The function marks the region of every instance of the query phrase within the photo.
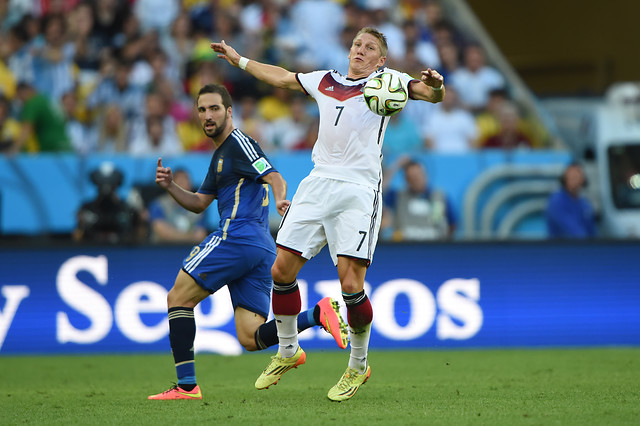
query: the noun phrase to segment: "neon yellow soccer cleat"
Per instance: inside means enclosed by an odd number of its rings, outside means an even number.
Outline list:
[[[368,365],[364,373],[360,374],[354,369],[348,368],[336,385],[331,388],[328,393],[328,398],[334,401],[343,401],[349,399],[354,396],[359,387],[365,383],[369,378],[371,374],[371,369]]]
[[[282,358],[279,352],[273,356],[271,361],[267,367],[255,382],[255,387],[260,390],[265,389],[277,383],[284,373],[305,363],[306,359],[306,354],[299,346],[295,354],[295,355],[289,358]]]

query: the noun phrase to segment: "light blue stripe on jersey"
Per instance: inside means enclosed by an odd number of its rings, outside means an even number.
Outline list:
[[[199,264],[215,247],[219,245],[222,240],[217,236],[213,236],[211,240],[207,243],[204,249],[200,251],[197,255],[186,264],[184,268],[186,272],[191,273]]]

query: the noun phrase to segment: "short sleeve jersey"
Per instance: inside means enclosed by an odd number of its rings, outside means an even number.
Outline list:
[[[297,73],[296,77],[305,92],[316,100],[319,110],[320,121],[318,138],[311,153],[314,166],[311,174],[339,180],[347,181],[379,189],[382,181],[381,161],[382,157],[381,149],[389,118],[377,115],[368,109],[362,94],[364,86],[368,80],[385,71],[398,75],[408,86],[413,77],[390,68],[381,68],[367,77],[355,80],[347,78],[336,71],[317,71],[309,73]]]
[[[239,243],[259,246],[275,252],[275,244],[269,230],[269,196],[268,185],[261,180],[263,176],[276,171],[272,166],[256,141],[238,129],[234,129],[224,142],[214,152],[207,174],[198,191],[200,193],[214,195],[218,201],[218,208],[220,219],[219,230],[222,234],[222,238]]]

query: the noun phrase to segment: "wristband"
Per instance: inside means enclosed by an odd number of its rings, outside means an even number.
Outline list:
[[[240,69],[245,70],[249,61],[249,59],[245,57],[241,57],[239,61],[238,66]]]

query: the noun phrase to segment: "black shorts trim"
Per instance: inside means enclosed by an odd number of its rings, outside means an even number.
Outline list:
[[[289,247],[284,246],[280,244],[276,244],[277,247],[282,249],[283,250],[290,252],[299,256],[302,257],[302,252],[296,250]]]
[[[362,258],[350,255],[342,254],[337,254],[336,257],[342,257],[351,259],[356,260],[361,260],[366,262],[366,266],[369,267],[371,263],[371,260],[366,258]]]

